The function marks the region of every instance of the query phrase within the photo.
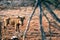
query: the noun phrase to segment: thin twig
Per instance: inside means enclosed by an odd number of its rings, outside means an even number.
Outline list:
[[[57,16],[52,10],[46,2],[43,2],[46,7],[52,16],[56,21],[60,23],[60,20]]]
[[[47,15],[43,13],[43,14],[46,18],[49,24],[49,26],[47,27],[49,27],[50,39],[51,40],[51,33],[50,22],[47,16],[45,16]]]
[[[41,0],[38,0],[39,7],[40,9],[39,20],[40,24],[40,28],[42,39],[42,40],[46,40],[45,32],[44,31],[42,23],[42,16],[43,12],[41,2]]]
[[[23,35],[23,40],[25,40],[25,37],[27,32],[29,28],[30,22],[33,16],[38,5],[36,4],[39,2],[36,2],[35,7],[33,12],[30,16],[26,26],[26,28]]]

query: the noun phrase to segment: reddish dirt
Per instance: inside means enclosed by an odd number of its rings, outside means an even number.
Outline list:
[[[37,9],[33,17],[32,18],[31,22],[30,22],[29,30],[28,29],[27,36],[26,36],[26,40],[41,40],[41,35],[40,34],[42,33],[40,32],[40,25],[39,25],[39,9]],[[24,25],[20,27],[20,29],[21,31],[24,32],[25,29],[26,28],[26,25],[30,15],[31,15],[31,13],[32,13],[33,9],[31,7],[25,8],[23,6],[21,9],[17,9],[17,10],[3,10],[3,11],[0,11],[0,14],[2,14],[2,13],[8,16],[9,15],[10,16],[10,15],[15,15],[15,16],[20,15],[20,16],[25,16]],[[45,17],[43,16],[43,26],[44,26],[44,30],[45,32],[49,32],[49,28],[48,25],[49,25],[48,22]],[[46,12],[48,17],[49,17],[49,19],[51,22],[55,21],[51,16],[50,14],[48,14],[49,12],[47,12],[46,10],[44,12]],[[51,30],[52,30],[52,32],[57,32],[57,33],[60,33],[60,31],[55,28],[51,26]],[[54,11],[58,16],[60,18],[60,11],[59,10],[54,10]],[[60,37],[52,37],[52,40],[59,40],[60,39]],[[49,38],[47,37],[47,40],[49,40]],[[60,26],[60,23],[59,23],[59,26]],[[21,37],[21,40],[22,40],[22,37]],[[14,29],[12,31],[14,31]],[[11,27],[12,28],[12,27]],[[8,32],[7,32],[8,33]],[[9,34],[8,34],[9,35]]]

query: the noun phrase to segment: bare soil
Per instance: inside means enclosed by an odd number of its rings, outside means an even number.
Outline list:
[[[29,26],[29,30],[28,29],[27,36],[26,36],[26,40],[41,40],[41,32],[40,32],[40,25],[39,25],[39,8],[36,9],[36,11],[33,17],[32,17],[32,20],[31,19],[30,26]],[[26,25],[29,18],[29,17],[32,13],[33,12],[33,8],[30,7],[26,7],[24,8],[24,7],[21,7],[20,9],[14,10],[14,9],[13,10],[2,10],[2,11],[0,11],[0,15],[5,15],[9,17],[13,15],[15,16],[18,16],[19,15],[19,16],[25,16],[24,25],[23,26],[20,26],[20,30],[21,32],[24,32],[25,29],[26,28]],[[53,34],[56,35],[57,37],[52,37],[52,40],[60,40],[60,38],[59,35],[60,35],[60,31],[57,28],[55,28],[53,26],[50,26],[51,27],[51,30],[53,33],[59,33],[59,34]],[[43,27],[45,32],[47,33],[47,35],[49,34],[49,27],[48,26],[49,25],[48,22],[45,17],[43,16]],[[49,14],[49,12],[45,10],[44,10],[44,13],[47,15],[50,21],[54,23],[55,22],[59,25],[60,28],[60,23],[56,22],[57,21],[52,18],[52,16]],[[15,32],[15,29],[13,27],[11,27],[11,31],[7,31],[8,34],[5,35],[7,38],[10,38],[10,36],[13,36],[11,35],[9,36],[10,33],[9,32],[14,33]],[[54,12],[56,13],[57,16],[60,18],[60,10],[54,10]],[[49,38],[50,36],[47,37],[47,40],[49,40]],[[20,38],[22,40],[22,37]],[[2,36],[4,36],[3,34]],[[9,30],[9,29],[6,29]],[[8,28],[8,27],[7,27]]]

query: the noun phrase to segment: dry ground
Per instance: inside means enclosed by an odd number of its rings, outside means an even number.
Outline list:
[[[30,23],[29,29],[27,34],[28,36],[26,37],[26,40],[40,40],[41,39],[40,37],[42,36],[40,35],[40,29],[39,28],[40,28],[40,25],[39,25],[39,8],[36,9],[36,11],[33,17],[32,18],[31,22]],[[15,15],[15,16],[18,16],[19,15],[19,16],[25,16],[24,25],[20,27],[20,29],[23,33],[26,27],[26,25],[29,18],[29,17],[33,11],[33,8],[30,7],[25,7],[25,8],[24,7],[21,7],[20,9],[14,10],[13,8],[12,10],[2,10],[2,11],[0,11],[0,14],[2,14],[2,15],[7,15],[7,16]],[[49,27],[48,26],[49,25],[48,22],[45,17],[43,16],[43,25],[44,25],[44,30],[45,32],[49,32]],[[44,10],[44,12],[47,14],[48,17],[49,17],[49,19],[51,22],[55,22],[55,21],[49,13],[48,11]],[[51,30],[52,30],[52,32],[60,33],[60,31],[59,30],[51,26]],[[60,18],[60,10],[54,10],[54,12],[56,13],[56,15],[58,15],[58,17]],[[60,37],[52,37],[52,40],[59,40],[60,39]],[[49,37],[47,37],[47,40],[49,40]],[[60,27],[60,23],[58,23]],[[14,29],[12,31],[14,31]],[[12,27],[11,27],[12,30]],[[9,30],[9,29],[8,29]],[[9,32],[10,32],[10,31]],[[8,32],[7,32],[8,33]],[[8,34],[9,35],[9,34]],[[60,34],[59,34],[60,35]],[[39,36],[40,35],[40,36]],[[22,40],[22,39],[21,40]]]

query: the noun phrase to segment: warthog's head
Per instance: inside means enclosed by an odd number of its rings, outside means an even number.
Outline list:
[[[21,24],[23,27],[23,24],[25,17],[22,17],[18,16],[19,20],[20,18]]]

